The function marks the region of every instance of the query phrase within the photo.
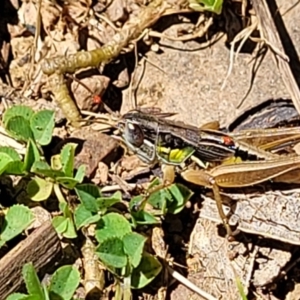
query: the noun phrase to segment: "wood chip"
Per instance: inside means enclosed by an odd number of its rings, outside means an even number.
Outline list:
[[[32,262],[36,271],[38,272],[46,266],[52,264],[57,260],[57,256],[61,251],[61,244],[56,232],[53,227],[50,221],[48,221],[28,236],[25,240],[21,242],[0,260],[0,299],[5,299],[10,294],[18,290],[23,283],[22,272],[22,268],[25,263]]]
[[[118,141],[109,136],[102,133],[93,131],[94,130],[89,130],[85,127],[77,130],[72,133],[72,138],[74,138],[82,140],[82,148],[79,154],[76,155],[75,162],[75,166],[77,167],[84,163],[87,167],[86,172],[86,176],[90,178],[97,168],[100,161],[101,161],[115,150],[117,149],[119,144]]]

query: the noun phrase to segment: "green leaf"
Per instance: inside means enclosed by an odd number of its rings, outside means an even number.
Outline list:
[[[176,214],[180,212],[185,206],[188,200],[189,201],[193,194],[193,192],[185,186],[181,184],[172,184],[172,185],[168,187],[168,191],[171,193],[173,200],[168,207],[168,212],[171,213]]]
[[[68,218],[72,217],[72,214],[69,207],[67,202],[60,202],[59,205],[60,210],[62,211],[64,216]]]
[[[207,11],[212,12],[219,15],[220,14],[222,13],[223,0],[189,0],[189,7],[196,11],[201,11],[199,12]]]
[[[81,227],[98,222],[100,219],[100,217],[97,213],[96,215],[91,212],[92,211],[87,210],[83,204],[79,204],[76,208],[74,214],[74,220],[76,228],[78,231]]]
[[[85,165],[80,165],[76,173],[75,178],[77,181],[81,183],[83,180],[85,176],[86,165],[85,167]]]
[[[20,116],[24,118],[25,120],[29,121],[33,115],[34,113],[34,112],[30,107],[22,105],[15,105],[7,109],[3,115],[3,119],[2,119],[5,126],[6,127],[7,127],[7,123],[9,119],[13,117]]]
[[[140,211],[144,209],[148,199],[141,195],[139,195],[132,198],[131,199],[129,203],[129,207],[131,212],[136,212]]]
[[[55,114],[54,116],[54,111],[46,110],[41,110],[33,115],[30,120],[30,124],[35,140],[36,141],[41,145],[47,145],[51,142],[53,131],[55,124],[54,120]]]
[[[34,140],[30,139],[27,144],[27,148],[26,153],[24,159],[24,167],[27,172],[29,172],[35,161],[39,161],[40,160],[40,156],[39,151],[36,145],[33,141]]]
[[[14,293],[10,295],[5,299],[8,300],[29,300],[29,299],[31,300],[31,298],[28,297],[33,297],[25,294],[18,293]],[[35,299],[33,300],[40,300],[37,298]],[[36,297],[38,297],[37,295]]]
[[[65,265],[65,266],[60,267],[52,276],[49,288],[49,294],[51,299],[54,295],[54,297],[58,295],[62,298],[61,299],[67,300],[71,299],[76,290],[76,289],[79,285],[80,281],[80,274],[78,270],[74,267],[69,265]]]
[[[159,224],[160,222],[154,215],[148,212],[144,211],[140,211],[136,212],[131,212],[131,216],[135,225],[152,225]]]
[[[247,298],[244,287],[239,277],[234,278],[236,279],[236,284],[240,295],[240,299],[243,300],[247,300]]]
[[[8,154],[4,153],[0,153],[0,175],[5,172],[8,167],[9,163],[11,163],[13,161],[11,157]]]
[[[133,271],[131,277],[131,282],[132,288],[134,288],[139,289],[144,287],[150,283],[161,271],[162,267],[160,263],[157,258],[147,253],[144,253],[142,257],[142,258],[141,262],[137,268],[133,269]]]
[[[92,212],[97,213],[98,209],[96,201],[96,197],[97,198],[101,196],[99,188],[93,184],[81,184],[76,186],[75,190],[81,202],[85,207],[88,210]]]
[[[109,213],[105,215],[104,215],[101,220],[97,223],[97,227],[96,229],[95,236],[97,240],[100,244],[105,240],[108,238],[112,237],[116,237],[123,238],[123,236],[131,232],[131,228],[130,224],[126,218],[121,215],[117,213]]]
[[[127,257],[123,249],[123,244],[122,240],[116,237],[115,238],[111,238],[107,239],[100,244],[96,249],[96,254],[98,255],[102,262],[108,266],[111,266],[115,268],[122,268],[126,266],[127,264]]]
[[[9,162],[6,167],[5,170],[4,174],[11,175],[25,175],[24,172],[24,163],[21,161],[11,161],[13,162]]]
[[[167,203],[171,202],[173,199],[173,198],[167,187],[165,188],[163,188],[152,193],[148,198],[148,199],[147,203],[151,205],[156,209],[159,209],[163,215],[166,214],[167,210]]]
[[[41,300],[45,299],[42,287],[32,263],[31,262],[24,265],[22,271],[23,276],[27,290],[27,292],[31,295],[37,295],[39,296]]]
[[[159,209],[162,214],[171,213],[175,214],[180,212],[184,207],[186,203],[191,197],[193,194],[193,192],[185,186],[181,184],[171,184],[173,185],[158,190],[152,193],[148,198],[147,203],[151,205],[156,209]],[[131,208],[135,208],[136,204]]]
[[[2,231],[0,235],[0,244],[3,244],[8,241],[12,239],[24,231],[34,220],[34,216],[30,209],[22,205],[13,205],[8,211],[4,218],[4,223],[2,227]]]
[[[148,191],[152,189],[156,186],[160,185],[162,183],[160,178],[156,177],[151,181],[151,182],[148,187]]]
[[[73,220],[70,218],[68,218],[67,221],[67,226],[66,230],[63,234],[64,237],[69,239],[73,239],[77,238],[77,234]]]
[[[47,200],[50,196],[52,192],[53,188],[53,183],[44,179],[37,177],[36,177],[30,181],[27,186],[27,192],[32,201],[40,201]]]
[[[52,223],[54,227],[58,233],[63,235],[66,238],[72,239],[77,237],[77,235],[73,221],[72,214],[69,208],[67,203],[63,202],[60,202],[59,205],[60,209],[63,213],[63,216],[58,216],[54,218],[53,217]]]
[[[71,177],[56,177],[56,180],[59,184],[68,189],[74,189],[77,184],[79,184],[79,182],[75,179]]]
[[[132,232],[133,233],[126,234],[123,238],[124,250],[125,252],[129,257],[131,263],[134,268],[138,266],[141,260],[144,245],[147,239],[138,233]]]
[[[60,154],[62,165],[63,172],[69,177],[73,177],[74,162],[75,152],[77,145],[78,144],[71,143],[67,143],[62,149]]]
[[[13,161],[20,161],[21,159],[21,158],[17,151],[16,152],[13,148],[5,146],[0,146],[0,153],[5,153],[10,156]]]
[[[51,170],[51,168],[47,162],[43,161],[39,160],[41,161],[35,161],[33,165],[32,164],[31,172],[34,172],[35,173],[39,171],[40,170]]]
[[[6,154],[13,160],[9,162],[5,168],[5,174],[12,175],[23,175],[24,169],[24,163],[21,161],[21,157],[20,156],[14,149],[10,147],[9,147],[4,146],[0,147],[0,157],[2,152],[3,153]]]
[[[122,196],[121,192],[117,191],[119,192],[114,193],[111,197],[101,197],[96,199],[96,204],[99,210],[103,211],[110,207],[116,203],[117,203],[121,202],[122,198]]]
[[[66,217],[62,216],[57,216],[52,219],[52,224],[55,229],[59,234],[64,234],[62,233],[66,232],[68,225],[68,221]]]
[[[25,297],[20,299],[25,300],[41,300],[39,296],[40,295],[28,295]],[[44,299],[47,300],[49,299]]]
[[[32,166],[31,171],[31,172],[41,176],[48,177],[53,178],[51,179],[56,179],[56,177],[63,177],[64,175],[64,173],[62,171],[56,170],[51,169],[51,168],[46,162],[42,161],[35,161]]]
[[[18,140],[27,142],[29,139],[33,139],[33,134],[30,127],[29,121],[25,119],[21,116],[14,116],[16,117],[11,117],[8,121],[6,125],[6,129],[12,137],[16,138]]]
[[[4,225],[5,215],[5,214],[1,208],[0,211],[0,235],[1,233]]]

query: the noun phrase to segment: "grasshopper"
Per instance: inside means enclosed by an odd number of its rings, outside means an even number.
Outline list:
[[[157,140],[157,144],[163,147],[182,149],[189,145],[194,148],[194,155],[200,159],[207,162],[221,162],[231,157],[240,157],[244,160],[265,160],[277,158],[279,156],[275,153],[270,152],[271,150],[276,151],[280,150],[284,146],[297,143],[300,139],[300,127],[289,128],[244,130],[240,132],[226,133],[211,128],[211,125],[206,125],[199,128],[182,123],[169,120],[164,118],[134,110],[129,112],[123,116],[121,123],[128,122],[140,126],[146,138],[152,141]]]
[[[194,155],[201,159],[209,159],[209,154],[218,156],[213,147],[224,150],[223,153],[227,150],[227,157],[233,156],[237,151],[237,146],[242,147],[262,161],[245,161],[238,163],[222,164],[207,170],[191,168],[186,168],[181,172],[181,176],[187,181],[199,185],[211,188],[213,191],[219,213],[228,234],[231,235],[231,230],[222,208],[222,201],[219,188],[247,187],[270,180],[291,183],[298,183],[299,179],[298,170],[300,166],[300,156],[282,156],[270,153],[262,149],[264,146],[260,145],[262,140],[267,142],[265,149],[271,149],[280,144],[283,139],[286,142],[294,142],[299,140],[299,128],[292,128],[276,130],[272,129],[268,131],[264,138],[261,130],[256,130],[250,131],[246,134],[239,133],[229,136],[214,130],[209,131],[202,129],[198,130],[190,126],[181,128],[178,124],[170,124],[169,120],[166,127],[165,120],[161,121],[150,116],[133,113],[130,118],[135,117],[131,122],[129,115],[125,115],[125,125],[123,128],[123,136],[125,143],[145,161],[152,162],[159,160],[166,164],[180,165],[185,162]],[[179,141],[172,144],[173,148],[169,152],[170,158],[166,158],[163,154],[165,149],[164,145],[171,142],[165,138],[167,134]],[[262,148],[251,145],[243,141],[249,139],[256,140],[261,141],[257,142]],[[179,154],[176,162],[171,161],[171,157],[175,154]],[[221,161],[225,158],[216,157],[211,161]],[[199,144],[204,142],[207,147],[199,148]],[[197,139],[195,136],[197,132],[201,135]],[[183,135],[184,131],[188,132],[188,135]],[[272,138],[278,141],[271,142]],[[156,138],[154,135],[156,129]]]
[[[159,138],[157,144],[171,148],[176,148],[183,149],[187,144],[195,149],[195,155],[200,159],[207,162],[221,162],[231,157],[240,157],[244,160],[266,160],[278,157],[277,153],[287,153],[288,146],[291,148],[300,142],[300,127],[256,129],[251,129],[228,133],[217,130],[219,126],[218,122],[213,122],[203,125],[199,128],[182,123],[164,119],[175,114],[164,114],[157,115],[148,114],[138,111],[131,111],[123,116],[123,120],[131,122],[140,125],[146,137],[152,140]]]

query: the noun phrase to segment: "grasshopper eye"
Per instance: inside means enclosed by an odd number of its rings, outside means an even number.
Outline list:
[[[124,137],[126,141],[127,141],[131,144],[137,147],[139,147],[143,144],[144,140],[144,134],[142,129],[139,125],[129,122],[128,121],[125,125],[124,130]]]

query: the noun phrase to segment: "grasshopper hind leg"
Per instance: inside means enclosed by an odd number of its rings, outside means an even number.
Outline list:
[[[228,237],[228,238],[233,237],[233,234],[229,224],[228,218],[224,212],[222,204],[222,199],[220,193],[219,187],[215,181],[214,177],[210,176],[205,170],[193,169],[187,169],[181,173],[181,175],[185,181],[212,189],[216,203],[218,212],[221,219],[226,230]]]
[[[217,184],[213,183],[212,186],[212,188],[213,192],[217,207],[218,212],[221,219],[226,230],[228,239],[233,237],[233,234],[231,228],[229,224],[229,221],[223,210],[222,201],[219,188]]]

